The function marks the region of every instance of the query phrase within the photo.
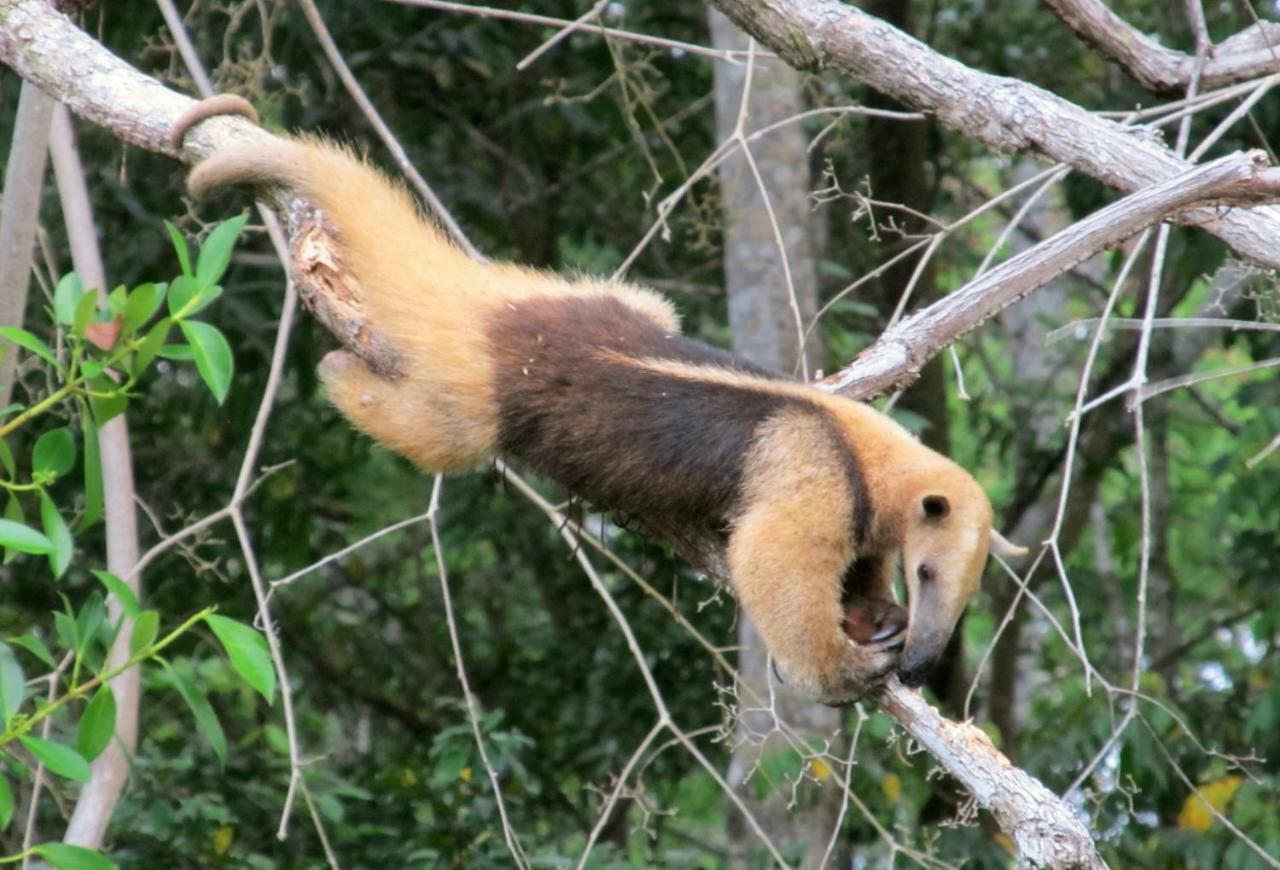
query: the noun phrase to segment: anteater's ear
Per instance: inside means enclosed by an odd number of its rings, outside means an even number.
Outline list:
[[[923,515],[926,519],[939,520],[945,518],[950,512],[950,503],[946,496],[939,494],[931,494],[923,497],[921,503],[921,507]]]
[[[1009,541],[993,527],[990,531],[990,550],[995,554],[1007,557],[1024,556],[1029,553],[1028,548],[1016,545]]]

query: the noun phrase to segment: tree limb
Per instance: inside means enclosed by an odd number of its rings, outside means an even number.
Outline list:
[[[1111,187],[1130,192],[1184,173],[1191,165],[1149,137],[1151,131],[1128,128],[1099,117],[1040,88],[1018,80],[979,72],[939,53],[896,28],[837,0],[710,0],[738,24],[794,66],[805,71],[836,70],[894,97],[903,104],[935,116],[949,127],[1001,152],[1025,152],[1065,163]],[[1193,211],[1184,215],[1182,221],[1200,225],[1232,246],[1241,256],[1267,268],[1280,268],[1280,209],[1259,208],[1220,215]]]
[[[1183,93],[1191,82],[1196,62],[1195,56],[1164,46],[1123,19],[1097,0],[1043,0],[1044,4],[1072,31],[1104,58],[1117,64],[1148,90],[1158,93]],[[1211,89],[1280,71],[1280,24],[1259,21],[1211,48],[1199,78],[1201,89]]]
[[[44,177],[50,123],[54,102],[34,85],[24,81],[21,87],[10,150],[6,164],[3,191],[3,207],[0,211],[0,326],[23,326],[31,273],[32,257]],[[16,353],[0,354],[0,408],[9,405],[16,373]]]
[[[136,747],[141,688],[141,672],[136,666],[109,681],[117,706],[115,737],[93,763],[90,780],[81,791],[65,835],[66,842],[90,848],[99,848],[130,771],[130,757]],[[99,429],[108,569],[126,582],[137,597],[141,592],[140,578],[131,575],[139,557],[131,450],[125,414],[120,414],[107,422]],[[54,113],[50,148],[75,270],[85,287],[105,301],[108,287],[82,167],[69,112],[60,105]],[[133,623],[115,594],[106,600],[110,622],[119,626],[104,663],[104,670],[118,667],[130,660]]]

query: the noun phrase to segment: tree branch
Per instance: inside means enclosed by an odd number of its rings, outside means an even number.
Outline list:
[[[901,387],[913,380],[923,365],[944,348],[1004,308],[1100,252],[1114,246],[1152,224],[1194,207],[1198,214],[1212,214],[1199,207],[1210,203],[1223,204],[1280,199],[1280,169],[1267,167],[1264,153],[1256,151],[1229,155],[1119,200],[1008,260],[938,302],[890,327],[848,367],[824,380],[823,388],[862,399]]]
[[[99,848],[129,774],[130,758],[136,745],[141,688],[140,670],[135,667],[116,676],[108,683],[117,703],[116,737],[93,763],[91,779],[81,791],[65,835],[66,842],[90,848]],[[126,418],[123,413],[107,422],[99,429],[108,569],[126,582],[137,597],[141,597],[141,579],[131,575],[139,557],[132,459]],[[70,114],[60,105],[54,113],[50,148],[75,270],[85,287],[105,301],[108,287]],[[103,666],[106,671],[130,661],[133,620],[127,616],[119,599],[112,594],[107,601],[108,619],[119,626]]]
[[[1104,58],[1117,64],[1147,89],[1157,93],[1184,93],[1191,81],[1196,63],[1195,56],[1162,45],[1113,12],[1097,0],[1043,0],[1044,4],[1070,29]],[[1270,22],[1258,22],[1210,49],[1199,78],[1200,89],[1206,90],[1280,71],[1280,25]]]
[[[1127,128],[1099,117],[1032,84],[976,71],[936,52],[918,40],[840,0],[711,0],[715,5],[795,67],[806,71],[837,70],[940,120],[949,127],[1001,152],[1026,152],[1066,164],[1126,193],[1185,173],[1191,165],[1148,136],[1150,131]],[[1221,215],[1192,211],[1181,218],[1222,238],[1243,257],[1268,268],[1280,268],[1280,209],[1260,208]]]
[[[54,102],[34,85],[24,81],[21,87],[10,150],[5,169],[3,193],[4,206],[0,211],[0,326],[23,326],[31,273],[33,250],[44,178],[50,123]],[[0,408],[9,405],[16,374],[16,353],[0,354]]]

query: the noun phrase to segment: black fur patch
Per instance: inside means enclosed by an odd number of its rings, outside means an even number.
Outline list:
[[[758,426],[783,408],[804,403],[800,400],[738,386],[703,382],[648,370],[613,357],[654,358],[698,365],[713,365],[753,375],[765,374],[720,350],[677,334],[668,334],[649,318],[614,297],[532,299],[501,308],[492,316],[487,331],[495,366],[501,448],[602,508],[642,516],[664,515],[703,528],[716,528],[730,515],[739,490],[744,462]]]
[[[645,369],[625,360],[650,358],[717,367],[768,379],[780,378],[705,343],[666,332],[645,315],[614,297],[532,299],[500,308],[486,327],[494,361],[501,449],[601,508],[660,522],[668,534],[685,525],[693,531],[721,532],[737,506],[744,464],[758,427],[783,409],[803,409],[821,417],[844,464],[847,485],[854,502],[852,537],[856,547],[868,540],[874,512],[859,461],[835,422],[816,404],[750,387],[700,381]]]
[[[850,494],[853,500],[852,534],[855,548],[868,541],[873,526],[874,510],[859,458],[856,454],[855,448],[846,441],[835,421],[829,421],[829,427],[837,448],[837,454],[841,457]]]

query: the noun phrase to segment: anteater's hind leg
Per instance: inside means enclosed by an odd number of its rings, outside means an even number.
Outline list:
[[[439,392],[412,375],[391,379],[377,374],[350,351],[336,350],[324,356],[318,371],[333,404],[359,428],[393,450],[404,455],[426,470],[440,472],[467,470],[488,460],[491,442],[481,434],[459,427],[457,421],[441,409]]]

